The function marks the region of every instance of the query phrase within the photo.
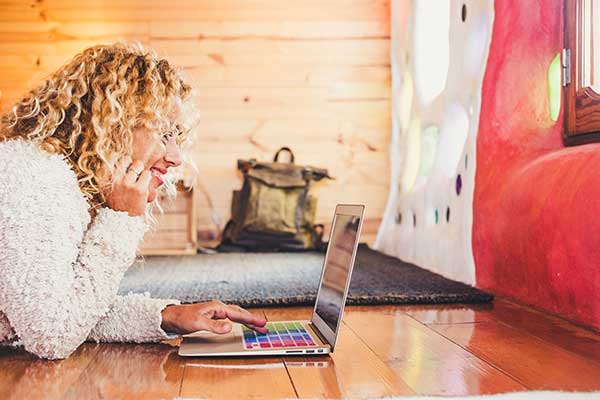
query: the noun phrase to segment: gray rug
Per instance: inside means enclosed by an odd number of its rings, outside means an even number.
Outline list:
[[[215,299],[244,306],[295,305],[314,305],[323,262],[323,253],[309,253],[241,253],[201,254],[194,256],[174,256],[146,257],[143,262],[136,262],[127,272],[119,290],[119,294],[148,292],[154,298],[175,298],[187,304]],[[361,244],[358,251],[347,304],[457,303],[490,302],[493,297],[489,294],[467,285],[447,279],[439,275],[371,249]]]

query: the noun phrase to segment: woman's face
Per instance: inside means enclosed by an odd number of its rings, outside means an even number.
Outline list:
[[[167,133],[159,134],[150,131],[144,127],[140,127],[133,131],[133,147],[132,162],[139,160],[144,163],[144,169],[152,171],[153,176],[149,184],[149,189],[148,202],[152,202],[156,198],[157,190],[163,183],[162,175],[166,173],[169,168],[181,165],[181,152],[179,146],[176,141],[176,135]]]

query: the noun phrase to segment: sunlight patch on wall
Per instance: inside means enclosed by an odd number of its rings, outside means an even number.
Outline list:
[[[441,127],[441,135],[437,161],[437,168],[448,177],[453,177],[456,173],[459,163],[462,158],[463,151],[469,132],[469,118],[467,112],[462,105],[455,102],[450,104],[445,112]]]
[[[548,85],[549,105],[550,117],[555,123],[558,119],[561,106],[561,94],[562,90],[561,83],[561,56],[558,52],[551,62],[548,71]]]
[[[402,130],[407,130],[410,121],[414,92],[414,85],[413,80],[410,73],[406,69],[402,75],[402,85],[399,90],[399,94],[397,100],[397,109],[396,111],[400,122],[400,126]]]
[[[448,74],[449,62],[449,38],[450,16],[450,0],[437,0],[435,1],[415,1],[414,38],[414,64],[416,89],[422,104],[427,105],[444,90]]]
[[[425,183],[425,182],[431,173],[434,164],[440,138],[440,131],[438,126],[433,125],[424,129],[421,135],[421,157],[417,184]]]
[[[406,140],[405,162],[403,167],[403,171],[401,188],[403,193],[408,193],[413,189],[418,173],[420,162],[420,121],[418,118],[414,118],[410,124]]]

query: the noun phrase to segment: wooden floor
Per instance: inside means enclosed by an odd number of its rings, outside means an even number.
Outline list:
[[[395,395],[426,394],[484,394],[533,389],[600,390],[600,335],[557,318],[503,299],[497,299],[493,306],[454,305],[450,306],[392,306],[348,307],[337,348],[331,356],[313,357],[269,357],[253,359],[191,359],[178,357],[176,343],[169,345],[85,344],[68,360],[53,362],[36,360],[21,350],[0,349],[0,399],[65,398],[69,399],[94,398],[172,398],[177,396],[208,398],[366,398]],[[271,320],[309,319],[311,310],[306,308],[254,309]]]

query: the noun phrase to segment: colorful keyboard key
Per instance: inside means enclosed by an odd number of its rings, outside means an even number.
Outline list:
[[[273,348],[304,346],[304,347],[317,345],[305,328],[298,322],[278,322],[276,323],[267,323],[266,327],[269,331],[265,334],[256,332],[244,326],[242,327],[244,342],[244,348],[249,350],[261,348]]]

